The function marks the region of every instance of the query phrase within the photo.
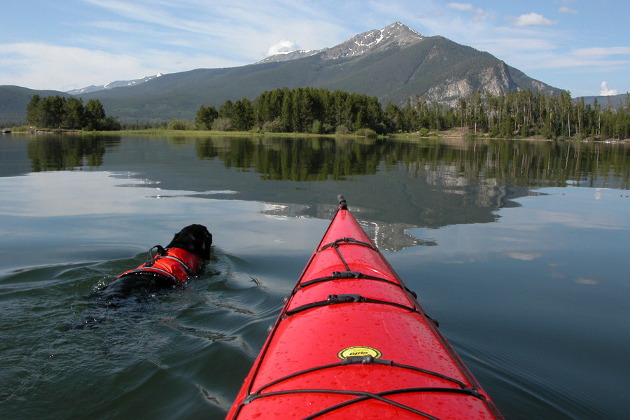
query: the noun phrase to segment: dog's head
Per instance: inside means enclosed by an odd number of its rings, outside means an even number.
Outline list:
[[[205,226],[197,224],[193,224],[183,228],[180,232],[176,233],[172,241],[167,246],[167,248],[173,248],[175,247],[184,249],[201,257],[205,260],[209,260],[212,242],[212,236]]]

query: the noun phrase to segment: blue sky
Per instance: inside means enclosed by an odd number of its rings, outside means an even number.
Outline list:
[[[627,0],[540,0],[518,1],[506,0],[468,1],[410,0],[367,1],[311,0],[230,0],[2,0],[0,32],[0,85],[17,85],[35,89],[52,89],[65,91],[90,85],[139,78],[158,73],[169,73],[202,68],[234,67],[253,63],[276,51],[284,49],[319,49],[336,45],[357,34],[399,21],[426,36],[441,35],[459,43],[488,52],[530,76],[556,87],[569,90],[573,96],[625,93],[630,91],[630,4]]]

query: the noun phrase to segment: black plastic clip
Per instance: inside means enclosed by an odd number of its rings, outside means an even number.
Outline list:
[[[357,271],[336,271],[332,273],[332,277],[336,279],[361,278],[362,274],[361,272]]]
[[[329,295],[327,301],[328,304],[342,303],[359,302],[363,299],[360,295],[356,294],[341,294],[339,295]]]

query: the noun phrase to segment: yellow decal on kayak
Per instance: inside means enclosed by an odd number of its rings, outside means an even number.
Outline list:
[[[356,357],[371,356],[375,358],[379,358],[383,355],[380,351],[374,348],[365,346],[354,346],[343,349],[336,355],[341,359],[345,359],[349,357]]]

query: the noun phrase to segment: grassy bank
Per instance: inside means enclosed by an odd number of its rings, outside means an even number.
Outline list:
[[[193,138],[198,137],[250,137],[254,136],[267,137],[283,137],[287,138],[296,137],[320,137],[335,138],[344,137],[348,138],[355,137],[371,137],[361,133],[339,134],[326,134],[304,133],[269,132],[247,131],[226,131],[204,130],[183,130],[161,129],[142,129],[138,130],[124,130],[113,132],[99,132],[99,134],[143,135],[177,137],[189,137]]]

